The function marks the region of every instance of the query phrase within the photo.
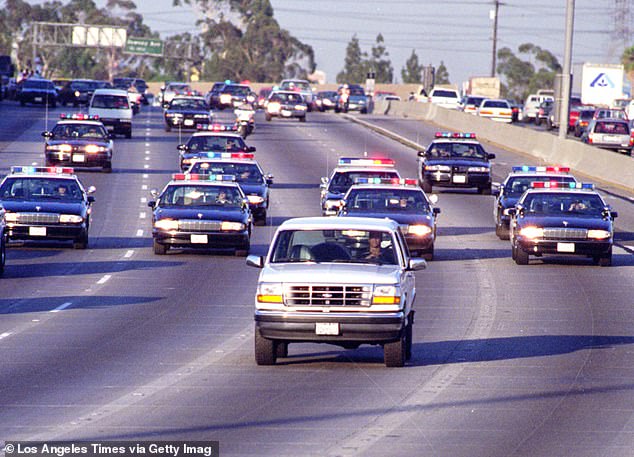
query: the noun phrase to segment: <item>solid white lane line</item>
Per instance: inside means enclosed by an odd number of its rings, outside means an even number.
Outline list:
[[[141,229],[137,230],[136,235],[138,237],[142,237],[143,235],[143,231],[144,230]]]
[[[124,258],[131,258],[134,253],[134,250],[129,250],[125,253]]]
[[[109,275],[104,275],[98,282],[97,280],[97,284],[103,284],[108,281],[111,277],[111,275],[107,274]]]
[[[72,302],[66,302],[56,308],[52,310],[50,310],[50,313],[56,313],[72,305]]]

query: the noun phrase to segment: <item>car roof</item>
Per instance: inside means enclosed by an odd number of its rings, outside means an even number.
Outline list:
[[[65,125],[70,124],[75,125],[73,124],[90,125],[99,126],[103,127],[104,126],[102,122],[98,120],[81,120],[66,119],[58,121],[56,125]]]
[[[430,146],[435,143],[442,143],[444,144],[449,143],[472,144],[476,144],[481,145],[481,144],[477,139],[469,138],[435,138],[430,144]]]
[[[127,97],[127,91],[121,89],[105,88],[99,88],[94,90],[94,95],[116,95],[123,96]]]
[[[239,185],[236,181],[223,181],[201,180],[178,180],[172,179],[168,182],[167,186],[176,185],[196,185],[220,187],[229,187],[241,189]]]
[[[241,135],[237,133],[224,132],[220,131],[216,132],[217,131],[201,131],[197,132],[193,132],[192,137],[206,136],[211,137],[224,137],[237,138],[242,139]]]
[[[348,229],[352,230],[375,231],[394,231],[398,230],[399,224],[390,219],[385,219],[362,217],[347,217],[343,218],[335,217],[301,217],[287,220],[280,225],[279,230],[300,229],[323,229],[344,230]]]
[[[359,166],[361,167],[349,166],[339,166],[334,169],[332,174],[339,172],[392,172],[395,174],[400,176],[399,172],[393,167],[367,167]]]

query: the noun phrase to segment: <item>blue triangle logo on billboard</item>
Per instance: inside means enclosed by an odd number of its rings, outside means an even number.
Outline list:
[[[591,82],[590,87],[596,87],[600,88],[605,87],[614,88],[615,86],[614,84],[608,76],[607,74],[602,72],[603,73],[599,73],[597,77]]]

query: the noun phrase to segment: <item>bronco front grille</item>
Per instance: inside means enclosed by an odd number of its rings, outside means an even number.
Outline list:
[[[583,240],[587,238],[587,229],[575,228],[544,228],[544,233],[543,237],[547,240]]]
[[[372,287],[369,285],[292,285],[285,288],[284,298],[286,306],[370,306],[371,302]]]

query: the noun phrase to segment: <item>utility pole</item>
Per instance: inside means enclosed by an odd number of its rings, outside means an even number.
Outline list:
[[[490,16],[493,20],[492,51],[492,61],[491,72],[490,76],[495,78],[496,70],[496,65],[497,43],[498,15],[499,9],[500,4],[501,4],[499,0],[494,0],[494,9],[490,11]]]
[[[574,14],[575,0],[567,0],[566,11],[565,38],[565,45],[561,84],[561,98],[562,100],[560,108],[558,137],[562,139],[566,138],[568,130],[569,120],[569,110],[571,83],[571,71],[572,47],[574,24]]]

